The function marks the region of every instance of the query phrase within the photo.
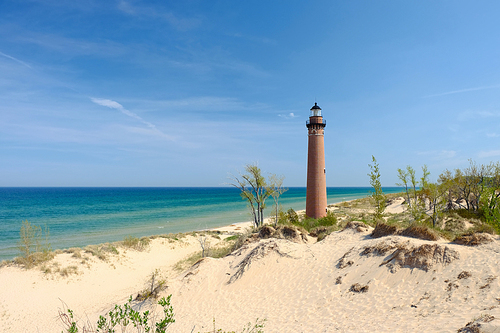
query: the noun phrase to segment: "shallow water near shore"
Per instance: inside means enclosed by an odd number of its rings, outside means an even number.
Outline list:
[[[0,260],[11,259],[20,254],[17,248],[22,221],[27,220],[33,224],[48,228],[50,233],[50,242],[53,249],[69,248],[122,240],[127,236],[137,237],[191,231],[218,227],[240,222],[250,221],[251,217],[245,202],[241,199],[238,189],[229,187],[197,188],[0,188]],[[333,187],[327,189],[328,204],[369,196],[370,187]],[[293,187],[283,194],[280,203],[285,210],[291,208],[298,210],[305,209],[306,188]],[[385,194],[399,192],[400,188],[389,187],[384,189]],[[269,215],[273,204],[270,197],[266,211]]]

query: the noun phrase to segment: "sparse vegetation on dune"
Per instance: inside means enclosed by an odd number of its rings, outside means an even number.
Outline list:
[[[121,243],[121,245],[127,248],[131,248],[136,250],[138,251],[142,251],[146,249],[150,243],[150,238],[146,237],[139,238],[130,236],[127,236]]]

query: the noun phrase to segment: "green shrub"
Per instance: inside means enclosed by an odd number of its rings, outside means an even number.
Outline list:
[[[163,318],[156,322],[155,316],[148,311],[140,312],[133,309],[131,305],[132,297],[123,306],[115,305],[114,309],[109,312],[106,316],[100,316],[95,329],[91,324],[84,324],[83,327],[79,326],[74,317],[73,311],[68,309],[64,312],[59,312],[59,317],[67,333],[88,332],[104,332],[108,333],[115,332],[115,328],[122,332],[126,332],[127,328],[132,326],[139,332],[149,332],[164,333],[171,324],[175,322],[173,308],[170,303],[172,294],[166,298],[164,297],[157,302],[163,309]]]
[[[297,214],[292,208],[287,213],[288,216],[287,223],[281,223],[284,224],[290,224],[304,228],[309,234],[313,230],[319,227],[331,227],[337,225],[337,219],[332,211],[328,211],[326,216],[322,218],[318,219],[311,218],[306,216],[301,219],[300,220]]]
[[[326,216],[319,219],[318,218],[318,222],[319,226],[335,226],[337,223],[337,219],[333,212],[332,211],[328,211]]]
[[[287,222],[290,223],[294,224],[299,222],[299,218],[297,213],[296,213],[294,209],[290,208],[287,212],[286,214]]]

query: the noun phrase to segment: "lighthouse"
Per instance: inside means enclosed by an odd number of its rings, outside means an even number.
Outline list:
[[[310,110],[310,116],[306,124],[308,131],[307,187],[306,200],[306,216],[314,218],[320,218],[326,216],[327,208],[326,179],[325,159],[324,148],[324,129],[326,126],[326,121],[322,118],[321,109],[316,103]]]

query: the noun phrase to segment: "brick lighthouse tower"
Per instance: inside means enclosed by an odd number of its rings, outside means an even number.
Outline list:
[[[326,121],[322,119],[321,108],[316,104],[309,110],[311,111],[309,119],[306,123],[308,130],[308,153],[307,176],[306,212],[307,217],[318,218],[326,216],[327,205],[326,182],[325,156],[324,151],[324,129],[326,126]]]

